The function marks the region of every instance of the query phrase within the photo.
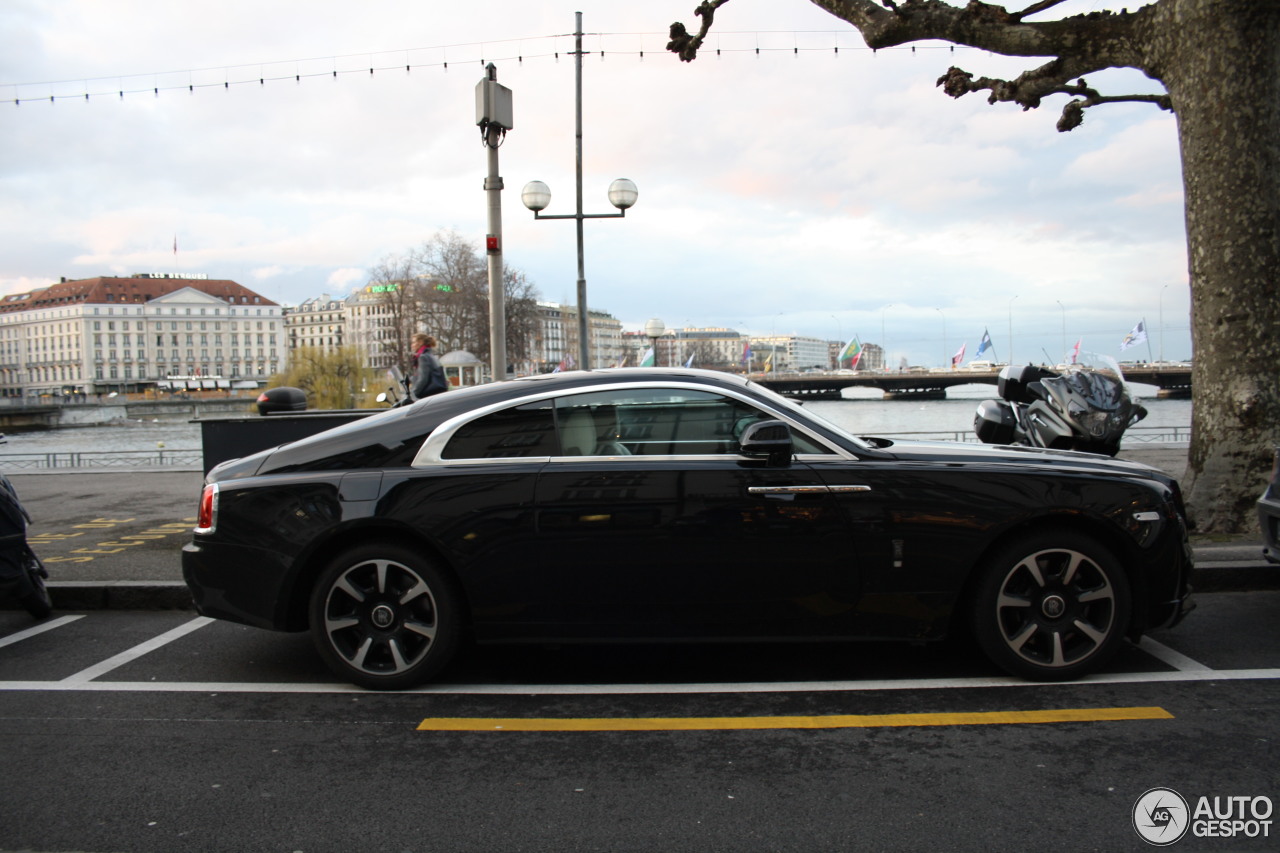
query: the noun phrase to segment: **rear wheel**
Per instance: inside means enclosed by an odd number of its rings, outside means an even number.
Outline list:
[[[1069,680],[1096,670],[1112,658],[1122,642],[1130,619],[1130,587],[1119,561],[1108,549],[1090,537],[1067,530],[1024,537],[1010,543],[992,556],[978,586],[972,618],[976,639],[991,660],[1013,675],[1040,681]]]
[[[438,673],[452,658],[459,643],[462,609],[451,579],[431,563],[404,547],[368,544],[343,553],[323,571],[312,593],[310,605],[310,629],[317,651],[335,673],[359,685],[375,689],[400,689],[417,685]]]

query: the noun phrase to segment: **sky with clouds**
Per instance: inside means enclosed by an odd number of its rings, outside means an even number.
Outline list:
[[[576,300],[576,241],[572,221],[536,221],[519,201],[522,185],[537,178],[552,187],[551,215],[574,210],[574,12],[583,12],[584,212],[608,214],[607,185],[618,176],[635,180],[641,195],[626,218],[585,222],[585,262],[589,303],[636,329],[653,316],[672,326],[722,326],[753,334],[790,333],[885,344],[892,363],[941,364],[964,344],[970,359],[987,329],[999,360],[1056,360],[1072,345],[1119,357],[1122,337],[1145,318],[1150,340],[1122,357],[1190,358],[1189,299],[1176,120],[1148,104],[1116,104],[1088,110],[1082,127],[1064,135],[1054,129],[1064,98],[1028,112],[975,95],[953,102],[934,83],[953,64],[980,75],[1009,77],[1040,63],[936,45],[871,52],[854,29],[805,0],[733,0],[719,10],[712,35],[697,61],[686,65],[663,49],[672,20],[696,29],[695,0],[554,3],[549,0],[478,0],[472,3],[204,0],[5,0],[0,12],[0,293],[23,292],[67,278],[169,271],[233,279],[284,305],[361,287],[372,266],[447,230],[484,245],[487,159],[474,123],[474,89],[489,61],[513,93],[514,125],[500,151],[505,262],[528,274],[546,301]],[[1110,95],[1161,90],[1137,73],[1113,70],[1088,81]],[[1105,0],[1070,0],[1041,18],[1125,6]]]

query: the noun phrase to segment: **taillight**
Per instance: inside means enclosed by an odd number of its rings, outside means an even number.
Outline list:
[[[199,503],[197,525],[194,532],[198,534],[205,534],[213,532],[216,522],[219,488],[215,483],[204,486]]]

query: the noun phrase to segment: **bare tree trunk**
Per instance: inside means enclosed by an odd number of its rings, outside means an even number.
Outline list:
[[[1266,0],[1177,0],[1153,41],[1160,76],[1172,97],[1178,118],[1185,187],[1192,312],[1194,406],[1188,471],[1184,481],[1193,525],[1200,531],[1233,532],[1254,528],[1253,502],[1262,491],[1271,466],[1272,445],[1280,439],[1280,165],[1280,4]]]

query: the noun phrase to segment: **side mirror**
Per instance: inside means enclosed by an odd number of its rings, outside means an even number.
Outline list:
[[[765,458],[771,466],[789,467],[793,453],[793,440],[788,425],[780,420],[767,420],[753,423],[744,430],[740,439],[740,454],[752,458]]]

